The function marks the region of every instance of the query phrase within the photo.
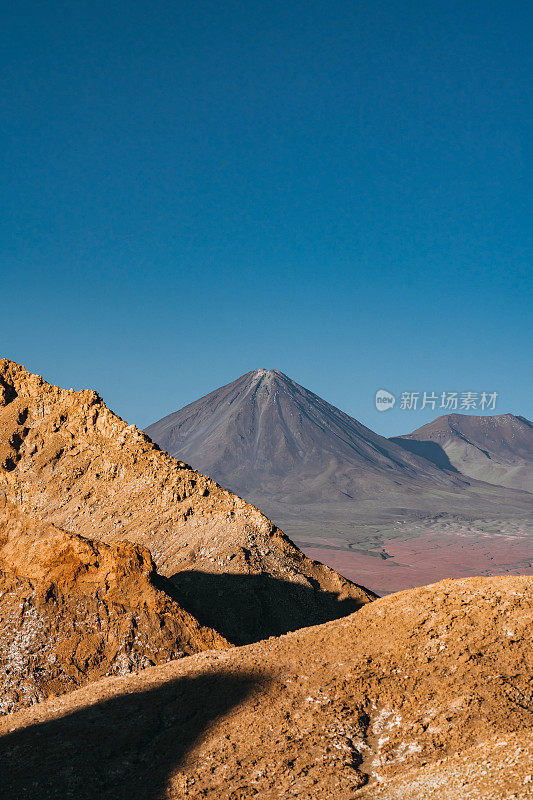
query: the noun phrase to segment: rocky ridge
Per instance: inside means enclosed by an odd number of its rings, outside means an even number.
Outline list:
[[[308,558],[256,508],[168,454],[160,451],[146,435],[111,412],[96,392],[65,390],[50,384],[6,358],[0,362],[0,492],[31,515],[69,531],[110,543],[126,540],[149,547],[159,572],[173,579],[182,605],[204,624],[217,629],[234,644],[245,643],[345,615],[376,596],[348,580],[329,568]]]

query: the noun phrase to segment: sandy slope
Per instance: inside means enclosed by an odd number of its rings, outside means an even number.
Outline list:
[[[127,677],[106,679],[74,693],[0,719],[0,765],[4,798],[126,798],[140,800],[195,798],[231,800],[288,798],[346,800],[350,799],[421,800],[430,797],[440,800],[525,800],[531,796],[533,736],[531,617],[533,578],[507,577],[449,581],[383,598],[344,619],[245,647],[193,656]]]

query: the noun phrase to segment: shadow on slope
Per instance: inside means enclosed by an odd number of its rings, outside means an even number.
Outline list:
[[[209,722],[223,715],[245,698],[257,681],[249,675],[233,675],[222,673],[182,678],[170,681],[147,691],[120,695],[84,708],[63,717],[21,729],[0,738],[0,752],[1,796],[3,800],[68,800],[161,800],[165,795],[171,775],[185,762],[188,749],[199,739]]]
[[[320,624],[351,614],[363,605],[363,601],[352,598],[340,599],[336,593],[322,591],[313,585],[298,584],[274,578],[267,574],[217,574],[194,571],[182,571],[169,578],[176,590],[175,598],[204,625],[211,625],[233,644],[241,645],[284,634],[301,628]],[[165,585],[165,590],[170,593],[170,589]]]
[[[458,474],[462,474],[457,468],[452,465],[444,449],[438,443],[431,441],[424,441],[412,439],[405,439],[401,437],[391,437],[390,440],[401,447],[405,450],[413,454],[426,459],[434,464],[440,469],[446,470]]]

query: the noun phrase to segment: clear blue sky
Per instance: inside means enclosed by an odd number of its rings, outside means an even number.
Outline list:
[[[255,367],[277,368],[387,436],[411,430],[437,414],[394,410],[381,415],[373,409],[374,390],[499,391],[498,411],[532,415],[532,47],[533,8],[529,2],[382,1],[250,2],[137,2],[24,2],[3,4],[1,32],[0,338],[1,352],[63,387],[96,387],[115,411],[141,427]]]

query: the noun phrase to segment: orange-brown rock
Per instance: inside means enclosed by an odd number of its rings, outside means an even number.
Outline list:
[[[154,563],[147,549],[127,542],[108,545],[63,531],[51,524],[37,523],[13,506],[0,498],[0,714],[32,704],[52,695],[67,692],[107,675],[125,673],[211,648],[227,647],[229,643],[215,631],[203,627],[158,586]]]
[[[507,577],[452,580],[382,598],[346,618],[248,646],[200,654],[119,678],[111,678],[0,720],[0,768],[5,800],[61,798],[129,798],[135,800],[233,800],[294,798],[308,800],[527,800],[532,794],[533,716],[531,627],[533,622],[532,577]]]
[[[147,436],[115,415],[94,391],[62,390],[12,362],[4,359],[0,363],[0,490],[29,513],[70,531],[109,542],[127,539],[149,548],[160,573],[173,578],[185,606],[206,625],[213,626],[234,643],[245,643],[343,616],[376,596],[321,564],[310,560],[260,511],[206,477],[159,450]]]

